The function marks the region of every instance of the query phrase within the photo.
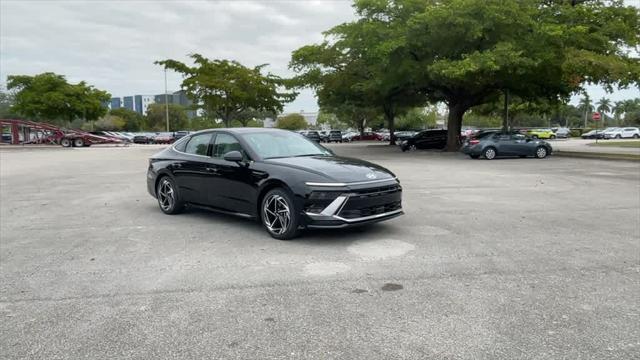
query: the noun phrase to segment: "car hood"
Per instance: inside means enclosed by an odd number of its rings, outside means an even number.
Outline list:
[[[352,158],[333,156],[313,156],[311,157],[296,157],[273,159],[265,160],[265,163],[270,163],[306,171],[326,177],[328,181],[337,182],[358,182],[379,180],[395,178],[395,175],[388,170],[378,165],[362,160]]]

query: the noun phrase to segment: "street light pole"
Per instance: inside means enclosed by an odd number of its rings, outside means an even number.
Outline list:
[[[166,66],[164,70],[165,90],[165,105],[166,125],[166,131],[169,132],[169,116],[168,99],[167,80],[167,69]]]

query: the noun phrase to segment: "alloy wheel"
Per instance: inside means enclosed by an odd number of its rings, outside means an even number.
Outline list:
[[[158,199],[160,207],[165,211],[170,211],[173,207],[175,203],[175,193],[172,184],[167,179],[163,179],[161,183],[158,190]]]
[[[546,157],[547,153],[547,150],[543,147],[539,147],[536,152],[536,155],[538,158],[542,158]]]
[[[496,155],[496,151],[492,148],[485,150],[485,154],[484,154],[486,159],[490,160],[494,159]]]
[[[291,215],[290,208],[284,197],[274,194],[269,196],[264,203],[263,214],[263,220],[268,230],[277,235],[282,234],[288,230],[291,222]]]

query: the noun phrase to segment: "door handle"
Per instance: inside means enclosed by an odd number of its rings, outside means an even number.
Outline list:
[[[206,166],[205,170],[210,173],[218,173],[218,169],[217,168],[207,167]]]

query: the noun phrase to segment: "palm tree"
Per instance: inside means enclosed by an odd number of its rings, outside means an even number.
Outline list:
[[[620,121],[621,117],[625,112],[625,105],[624,101],[616,101],[612,107],[612,111],[614,115],[615,123],[616,126],[620,126]]]
[[[584,113],[584,126],[586,129],[587,125],[588,114],[592,112],[593,110],[593,106],[590,99],[589,95],[585,92],[583,98],[581,98],[578,106]]]
[[[610,112],[611,110],[611,101],[604,97],[598,101],[597,106],[597,110],[600,114],[601,112],[601,117],[603,124],[604,126],[605,124],[606,114]]]

